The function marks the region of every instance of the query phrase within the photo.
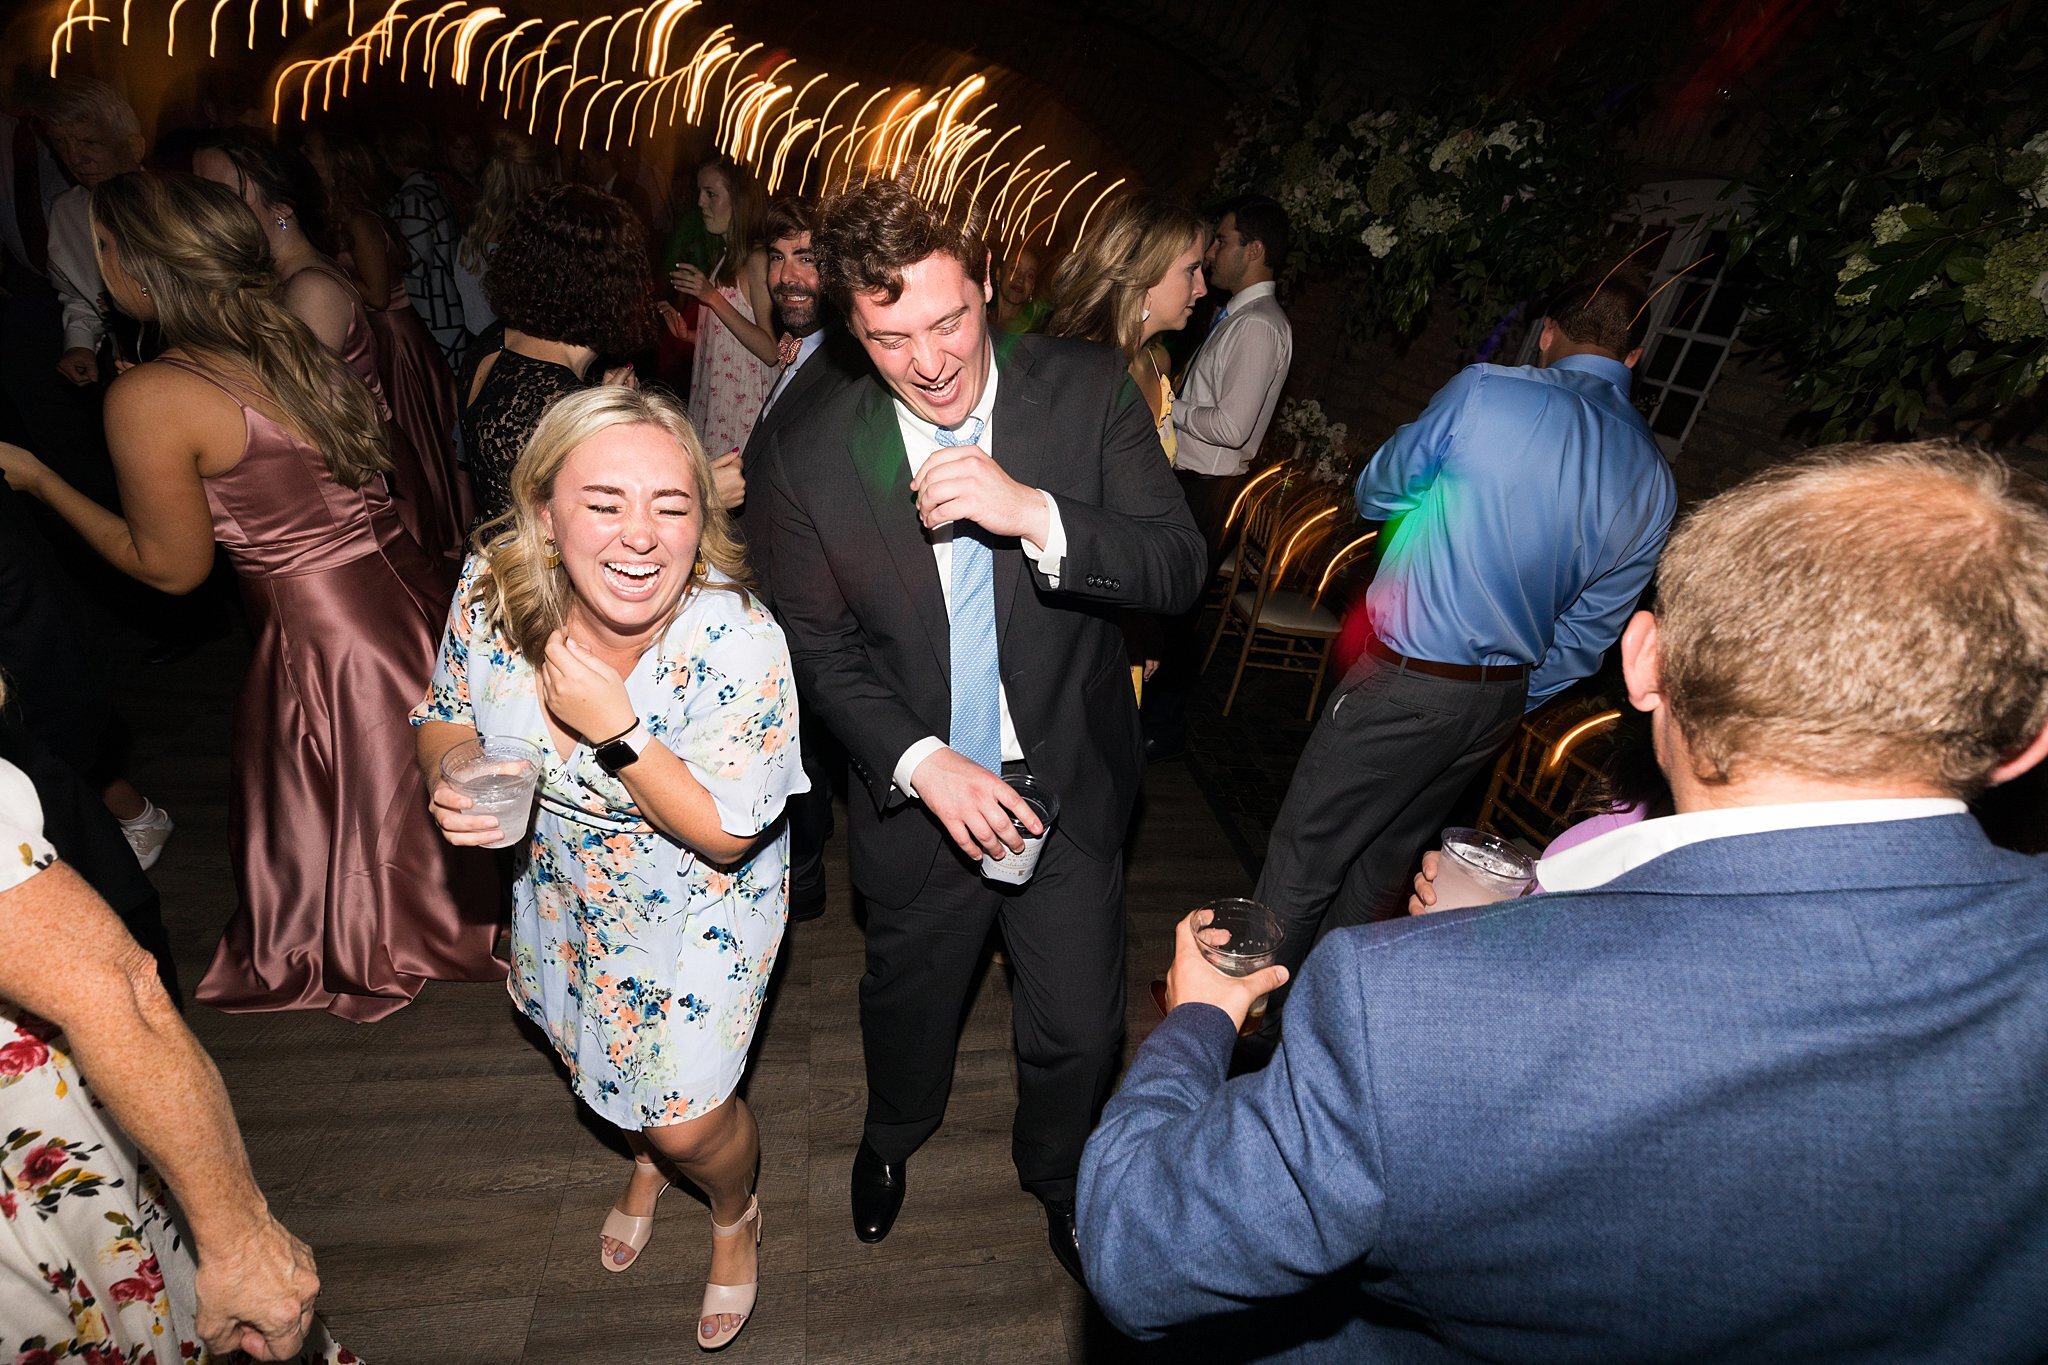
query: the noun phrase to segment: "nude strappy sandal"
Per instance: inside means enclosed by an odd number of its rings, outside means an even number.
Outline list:
[[[733,1341],[746,1324],[756,1303],[759,1279],[757,1262],[756,1279],[743,1285],[731,1286],[707,1282],[699,1319],[727,1315],[740,1317],[739,1323],[711,1338],[704,1337],[700,1326],[698,1344],[705,1352],[721,1350]],[[761,1240],[761,1216],[757,1196],[750,1195],[748,1208],[733,1225],[711,1224],[715,1237],[741,1236],[748,1222],[753,1223],[757,1249]]]
[[[601,1229],[601,1236],[623,1243],[634,1253],[624,1264],[617,1264],[610,1253],[600,1244],[600,1259],[605,1269],[613,1273],[622,1273],[633,1265],[651,1237],[654,1220],[652,1214],[643,1217],[626,1214],[615,1206],[608,1213]],[[673,1182],[665,1181],[655,1197],[657,1202]]]

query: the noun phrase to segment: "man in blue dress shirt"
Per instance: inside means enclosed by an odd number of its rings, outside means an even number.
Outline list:
[[[1330,928],[1397,914],[1401,889],[1418,854],[1430,845],[1458,794],[1506,746],[1525,712],[1597,669],[1649,580],[1675,510],[1675,482],[1646,425],[1629,401],[1631,370],[1639,356],[1645,293],[1641,280],[1618,273],[1568,288],[1552,303],[1539,333],[1539,367],[1469,366],[1440,391],[1419,418],[1389,438],[1359,477],[1356,502],[1363,519],[1386,522],[1387,549],[1366,599],[1374,638],[1328,700],[1298,765],[1276,824],[1255,898],[1280,914],[1288,934],[1279,960],[1298,970],[1327,915]],[[1278,1019],[1278,997],[1268,1015],[1268,1042]]]
[[[2048,497],[1990,457],[1930,444],[1841,450],[1773,471],[1703,505],[1670,537],[1654,613],[1636,613],[1619,646],[1629,700],[1647,719],[1677,813],[1613,830],[1541,863],[1542,895],[1332,932],[1304,965],[1279,1051],[1263,1070],[1225,1082],[1238,1020],[1283,969],[1230,979],[1206,965],[1184,920],[1167,986],[1172,1012],[1144,1043],[1082,1157],[1078,1227],[1087,1279],[1108,1319],[1130,1333],[1177,1336],[1156,1358],[1178,1362],[1786,1362],[2040,1362],[2048,1357],[2048,858],[1994,847],[1963,803],[2048,755]]]

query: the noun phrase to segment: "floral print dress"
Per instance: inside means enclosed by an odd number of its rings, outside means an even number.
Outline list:
[[[633,1131],[702,1117],[723,1102],[739,1084],[787,916],[787,830],[779,827],[737,865],[714,865],[644,820],[625,787],[580,743],[563,759],[548,732],[534,668],[488,621],[477,583],[485,569],[474,555],[466,566],[428,695],[412,713],[413,723],[440,720],[531,742],[545,755],[538,807],[514,891],[512,999],[547,1035],[569,1071],[576,1094],[611,1123]],[[776,824],[788,797],[809,789],[799,757],[797,708],[789,658],[779,626],[751,594],[693,588],[674,621],[626,679],[628,695],[651,735],[682,759],[712,796],[724,831],[746,837]]]
[[[714,460],[732,451],[743,450],[779,371],[777,366],[762,362],[707,306],[700,309],[689,409],[705,450]],[[759,322],[744,291],[733,284],[717,289],[749,322]]]
[[[174,1365],[221,1360],[202,1346],[195,1329],[194,1255],[160,1179],[93,1096],[65,1050],[64,1037],[49,1023],[0,999],[0,1365]],[[55,862],[55,851],[43,836],[40,804],[28,777],[0,760],[0,893],[18,887]],[[346,1365],[357,1357],[334,1345],[317,1319],[301,1360]]]

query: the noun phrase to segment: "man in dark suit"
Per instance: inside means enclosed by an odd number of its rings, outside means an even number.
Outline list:
[[[869,908],[861,1005],[869,1100],[851,1187],[857,1235],[871,1243],[887,1235],[904,1198],[905,1162],[942,1120],[965,999],[990,927],[1000,923],[1013,973],[1020,1096],[1012,1152],[1023,1186],[1045,1203],[1054,1253],[1078,1275],[1071,1205],[1080,1150],[1115,1076],[1123,1022],[1121,849],[1142,769],[1141,740],[1118,618],[1123,609],[1170,612],[1188,605],[1203,584],[1204,548],[1121,357],[1089,344],[1025,335],[992,347],[986,323],[987,250],[971,230],[941,220],[900,185],[880,181],[826,204],[816,238],[825,287],[880,373],[839,393],[777,434],[769,456],[777,609],[791,644],[803,705],[825,718],[846,746],[868,799],[850,802],[852,875]],[[983,880],[978,860],[1014,849],[1046,828],[1006,779],[1027,772],[1060,803],[1033,876],[1016,888]]]
[[[1111,1320],[1133,1333],[1199,1332],[1199,1346],[1174,1358],[1425,1361],[2037,1361],[2048,1357],[2048,1129],[2039,1115],[2048,1062],[2048,859],[2001,850],[1986,839],[1963,799],[2033,768],[2048,751],[2048,504],[1992,458],[1933,444],[1837,451],[1764,475],[1702,506],[1668,542],[1655,614],[1636,614],[1620,645],[1629,701],[1646,713],[1678,814],[1618,828],[1540,863],[1538,896],[1332,932],[1306,961],[1278,1053],[1265,1071],[1224,1082],[1237,1021],[1284,968],[1233,981],[1205,967],[1185,921],[1169,983],[1177,1007],[1143,1046],[1082,1163],[1080,1226],[1091,1286]]]
[[[776,435],[791,423],[870,371],[864,355],[836,317],[829,316],[821,292],[812,239],[816,226],[816,204],[796,198],[779,198],[770,204],[765,220],[768,286],[783,331],[783,362],[740,457],[744,484],[761,491],[751,522],[746,503],[732,510],[764,599],[774,609],[773,539],[767,532],[766,464]],[[832,770],[843,765],[843,753],[824,725],[805,719],[801,751],[810,789],[788,801],[790,832],[790,921],[817,919],[824,909],[827,890],[822,849],[832,830]]]

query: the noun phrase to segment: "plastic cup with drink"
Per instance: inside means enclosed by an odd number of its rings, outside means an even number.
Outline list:
[[[1220,898],[1199,908],[1209,912],[1208,922],[1195,928],[1195,937],[1205,959],[1218,970],[1233,977],[1245,977],[1271,965],[1285,937],[1279,918],[1268,906],[1245,898]]]
[[[1043,852],[1044,841],[1056,819],[1059,807],[1057,799],[1045,786],[1029,775],[1019,774],[1002,778],[1030,807],[1041,825],[1041,833],[1032,834],[1022,821],[1011,817],[1023,844],[1022,851],[1007,851],[1000,857],[983,854],[980,873],[988,880],[1018,885],[1029,881]]]
[[[1494,903],[1526,894],[1535,881],[1535,860],[1499,836],[1464,827],[1453,827],[1443,831],[1441,853],[1433,886],[1435,901],[1431,909],[1439,911]]]
[[[502,848],[515,846],[525,835],[541,774],[541,751],[531,743],[511,737],[487,736],[463,742],[448,751],[440,761],[443,780],[472,801],[470,814],[495,816],[502,831],[499,838],[481,847]]]

